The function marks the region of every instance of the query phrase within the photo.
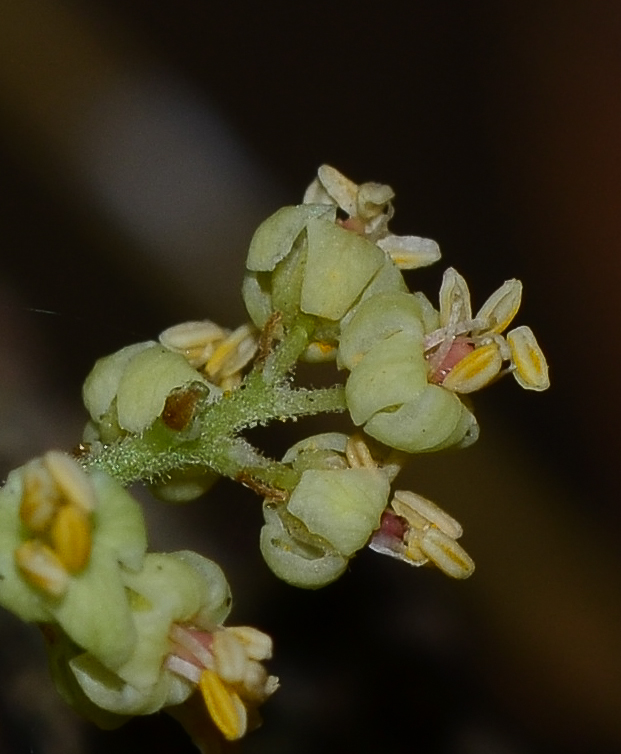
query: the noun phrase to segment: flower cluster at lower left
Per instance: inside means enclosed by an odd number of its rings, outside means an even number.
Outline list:
[[[52,673],[61,694],[81,713],[104,727],[115,727],[129,717],[184,703],[196,690],[203,698],[206,715],[229,741],[241,737],[257,717],[256,708],[278,687],[277,679],[267,673],[260,662],[271,657],[271,638],[250,627],[225,628],[222,624],[231,609],[230,587],[217,564],[193,552],[148,553],[145,525],[140,506],[119,483],[99,470],[88,473],[71,457],[55,450],[12,472],[0,492],[0,604],[25,621],[39,623],[46,639]]]

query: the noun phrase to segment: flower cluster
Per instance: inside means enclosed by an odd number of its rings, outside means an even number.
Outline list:
[[[394,193],[388,186],[372,183],[357,185],[329,166],[322,166],[304,196],[304,204],[280,210],[260,227],[251,242],[243,291],[249,314],[258,327],[264,327],[277,310],[282,316],[285,328],[304,321],[311,342],[303,355],[310,360],[336,359],[337,366],[348,372],[345,387],[347,409],[353,423],[386,448],[410,454],[470,445],[478,438],[479,428],[470,406],[460,396],[485,386],[505,372],[512,372],[521,387],[543,391],[549,384],[546,361],[530,329],[523,326],[501,336],[518,311],[522,285],[516,280],[507,281],[473,317],[467,283],[453,268],[445,272],[437,310],[423,293],[408,291],[400,271],[429,264],[440,258],[437,243],[422,238],[393,236],[388,229]],[[415,564],[433,562],[449,575],[463,578],[473,572],[473,563],[456,541],[462,530],[447,514],[437,515],[438,507],[411,493],[397,493],[389,506],[390,479],[368,454],[366,465],[350,464],[346,448],[352,440],[340,435],[322,435],[299,443],[282,460],[300,471],[298,484],[285,500],[267,496],[264,509],[266,523],[261,534],[261,551],[273,571],[291,583],[314,588],[339,577],[353,553],[369,541],[372,548]]]
[[[141,507],[122,486],[141,480],[164,501],[179,503],[201,496],[222,475],[243,483],[264,498],[260,548],[266,564],[278,577],[295,586],[314,589],[340,578],[357,552],[366,547],[416,566],[430,564],[459,580],[471,576],[475,564],[459,543],[462,526],[434,503],[410,491],[393,488],[395,478],[411,454],[468,446],[480,434],[468,395],[510,372],[524,389],[543,391],[549,386],[547,363],[531,329],[522,325],[504,334],[519,310],[522,287],[518,280],[507,280],[473,316],[467,283],[453,268],[444,273],[437,309],[423,293],[409,291],[401,271],[431,264],[441,257],[437,243],[426,238],[391,234],[393,189],[376,183],[355,184],[330,166],[322,166],[300,205],[282,208],[259,227],[250,243],[242,292],[251,322],[229,331],[208,320],[188,322],[166,329],[156,341],[136,343],[98,361],[84,382],[83,397],[89,417],[77,459],[53,450],[11,473],[0,493],[0,604],[23,620],[40,624],[47,642],[53,676],[61,693],[77,710],[104,727],[167,707],[186,724],[200,748],[205,720],[224,738],[234,741],[259,722],[257,709],[276,689],[279,683],[261,664],[272,656],[271,637],[251,627],[224,627],[232,604],[227,580],[217,564],[194,552],[150,553]],[[270,458],[251,443],[245,430],[268,423],[335,411],[346,413],[351,431],[319,433],[295,443],[280,460]],[[329,388],[296,387],[291,376],[298,361],[333,362],[343,379]],[[190,706],[202,704],[198,725]]]
[[[102,472],[87,474],[75,459],[54,450],[43,456],[12,472],[0,493],[0,604],[24,620],[40,624],[47,641],[53,675],[64,697],[86,716],[109,728],[119,724],[132,715],[146,714],[185,702],[196,690],[202,695],[208,714],[227,739],[242,737],[258,707],[278,686],[260,663],[271,656],[271,639],[251,627],[226,628],[222,625],[232,607],[229,587],[219,566],[194,552],[147,553],[144,522],[140,506],[118,483]]]

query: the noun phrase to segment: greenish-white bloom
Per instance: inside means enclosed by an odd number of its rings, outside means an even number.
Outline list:
[[[123,579],[124,574],[141,570],[146,548],[146,535],[141,507],[117,482],[98,470],[88,476],[72,458],[51,451],[46,456],[12,472],[0,492],[0,604],[27,622],[57,623],[71,639],[113,668],[127,661],[135,646],[137,635],[130,613]],[[81,553],[79,561],[75,559],[75,552]]]
[[[247,271],[243,286],[243,295],[248,312],[255,325],[262,328],[275,312],[279,313],[285,326],[291,325],[298,316],[312,317],[314,322],[313,341],[306,355],[309,360],[321,360],[334,357],[339,335],[339,322],[372,291],[404,290],[405,285],[399,271],[380,248],[365,237],[339,224],[336,219],[335,208],[322,205],[305,204],[282,209],[262,224],[253,238],[247,260]]]
[[[339,433],[327,433],[302,440],[289,450],[284,460],[301,474],[299,481],[286,503],[267,499],[264,504],[265,525],[261,533],[261,551],[268,565],[282,579],[297,586],[316,588],[331,582],[343,573],[350,558],[367,543],[375,530],[379,527],[381,515],[387,504],[393,470],[383,469],[375,463],[365,445],[362,453],[357,441]]]

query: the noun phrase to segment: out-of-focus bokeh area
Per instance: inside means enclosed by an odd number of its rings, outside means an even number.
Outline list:
[[[621,750],[621,575],[618,543],[621,404],[614,385],[621,365],[616,345],[621,275],[621,4],[602,2],[420,2],[375,4],[215,3],[203,0],[4,0],[0,8],[0,472],[6,471],[50,447],[71,448],[81,435],[80,384],[96,358],[185,319],[211,318],[234,327],[244,318],[239,290],[246,247],[257,224],[279,205],[298,202],[319,164],[327,161],[355,180],[389,182],[397,192],[395,231],[433,237],[443,249],[443,264],[411,276],[411,283],[435,297],[444,267],[454,265],[470,280],[476,306],[511,276],[524,280],[525,296],[518,323],[532,325],[550,361],[552,390],[528,395],[508,379],[475,398],[483,435],[473,450],[417,459],[400,482],[436,500],[465,525],[464,545],[478,563],[474,577],[463,584],[364,552],[339,583],[313,594],[278,584],[258,558],[259,499],[222,482],[213,497],[176,510],[147,503],[156,548],[194,547],[222,562],[237,596],[233,622],[254,624],[274,634],[281,689],[264,708],[265,725],[238,749],[258,754],[365,751],[464,754],[610,754]],[[38,635],[3,613],[0,619],[0,752],[54,754],[193,751],[180,729],[165,716],[135,721],[114,732],[99,732],[75,719],[49,687]],[[275,455],[310,425],[302,423],[264,436]]]

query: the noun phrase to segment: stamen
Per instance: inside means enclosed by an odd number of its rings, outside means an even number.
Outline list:
[[[43,532],[49,525],[57,509],[59,502],[58,491],[50,475],[38,460],[27,465],[24,469],[22,477],[22,495],[19,513],[20,518],[25,525],[34,532]]]
[[[164,667],[169,670],[193,683],[198,684],[204,669],[196,666],[192,663],[177,656],[177,655],[172,654],[167,656],[164,662]]]
[[[196,659],[199,664],[203,667],[214,669],[214,659],[212,654],[200,638],[202,636],[208,643],[212,642],[211,634],[187,627],[184,627],[174,623],[169,633],[169,638],[174,642],[187,651],[189,656]]]
[[[238,695],[224,683],[214,671],[207,669],[200,675],[199,688],[211,717],[216,725],[228,741],[237,740],[243,736],[247,727],[247,715],[245,707]]]
[[[50,530],[50,539],[57,556],[68,571],[74,573],[84,568],[88,562],[90,556],[92,544],[91,524],[88,515],[80,508],[75,505],[66,504],[59,509],[52,523]]]
[[[61,597],[67,590],[69,583],[69,576],[61,561],[51,548],[38,540],[30,540],[20,545],[15,552],[16,563],[26,579],[34,586],[54,597]]]
[[[90,478],[84,471],[81,465],[72,457],[59,451],[49,451],[44,455],[43,460],[54,481],[66,499],[80,508],[86,513],[90,513],[95,509],[96,501],[96,495]]]
[[[220,677],[224,680],[231,683],[237,683],[241,682],[243,678],[248,657],[242,642],[226,629],[215,632],[213,639],[212,650],[215,661],[216,669]]]
[[[273,645],[271,637],[259,630],[249,626],[228,627],[226,630],[242,642],[244,645],[247,656],[251,659],[261,661],[271,658]]]
[[[363,439],[360,435],[352,435],[347,441],[345,452],[347,459],[351,468],[367,468],[374,469],[378,467],[374,460],[368,447]]]
[[[474,570],[474,563],[462,547],[453,539],[435,527],[430,527],[420,541],[420,548],[444,573],[455,578],[468,578]]]

